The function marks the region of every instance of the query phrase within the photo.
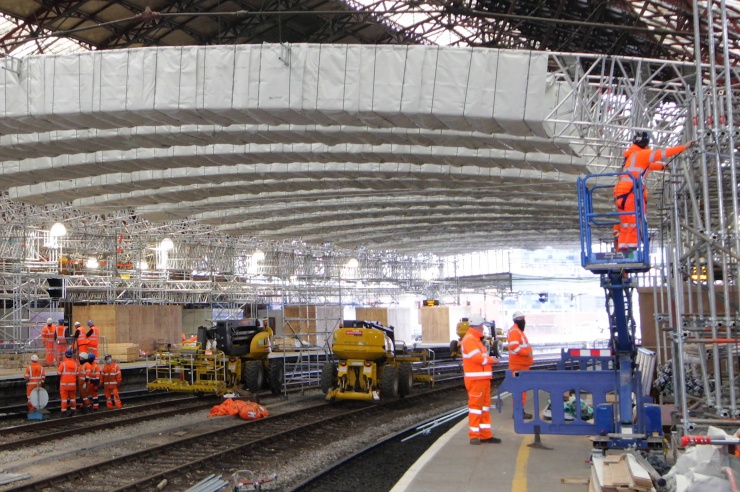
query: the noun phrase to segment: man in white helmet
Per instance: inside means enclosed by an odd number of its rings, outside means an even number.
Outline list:
[[[27,404],[29,412],[33,412],[35,409],[31,402],[31,394],[33,390],[43,385],[45,380],[45,371],[39,362],[39,358],[35,353],[31,357],[31,363],[25,370],[24,378],[27,384]]]
[[[524,332],[526,324],[525,315],[522,311],[516,311],[512,317],[514,324],[510,329],[508,335],[509,370],[514,371],[528,371],[533,363],[533,356],[532,349]],[[523,409],[527,402],[526,393],[522,393],[522,403]],[[532,419],[532,415],[524,411],[523,415],[524,419]]]
[[[483,443],[501,443],[501,439],[494,437],[492,433],[490,410],[490,393],[493,364],[498,363],[498,359],[488,355],[488,351],[482,341],[484,319],[480,316],[471,316],[469,320],[469,328],[462,340],[460,346],[461,350],[465,385],[468,395],[469,427],[469,434],[470,444],[477,445]]]
[[[54,364],[55,352],[54,341],[55,343],[55,331],[52,318],[48,318],[46,325],[42,328],[41,337],[44,343],[45,347],[45,358],[46,366],[49,367]]]

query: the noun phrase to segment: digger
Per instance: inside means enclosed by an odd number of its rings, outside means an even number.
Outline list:
[[[496,328],[496,323],[493,321],[485,321],[482,325],[484,329],[484,334],[483,343],[488,349],[489,355],[499,358],[503,350],[502,340],[504,336],[502,328]],[[458,358],[462,357],[460,345],[462,339],[469,329],[469,318],[464,317],[456,324],[456,332],[458,339],[450,341],[450,350],[452,358]]]
[[[223,395],[236,389],[241,385],[253,393],[268,388],[275,394],[279,394],[282,389],[284,375],[282,358],[268,359],[271,349],[272,330],[265,321],[246,319],[217,321],[212,328],[202,326],[198,328],[197,337],[195,343],[183,343],[180,350],[164,350],[156,353],[154,366],[149,368],[155,375],[147,385],[148,390],[160,390],[191,393]]]
[[[423,362],[424,353],[408,352],[404,346],[396,346],[392,327],[386,327],[377,322],[356,320],[345,320],[332,336],[332,350],[338,361],[328,361],[322,368],[320,384],[327,400],[364,400],[369,401],[409,395],[414,381],[413,362]]]

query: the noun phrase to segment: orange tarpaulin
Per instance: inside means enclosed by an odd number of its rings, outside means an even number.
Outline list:
[[[249,401],[236,400],[228,397],[224,402],[219,405],[214,406],[209,413],[209,417],[232,415],[239,415],[239,417],[245,420],[252,420],[264,417],[269,416],[267,409],[263,406],[253,402]]]

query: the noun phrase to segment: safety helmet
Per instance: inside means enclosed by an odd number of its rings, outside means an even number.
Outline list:
[[[515,320],[519,318],[524,318],[525,316],[525,314],[524,313],[520,311],[516,311],[512,316],[512,319]]]
[[[483,324],[485,320],[482,316],[478,315],[474,315],[469,317],[468,322],[469,322],[469,326],[479,326]]]
[[[59,324],[63,324],[64,323],[64,319],[62,318],[61,317],[58,321]]]
[[[34,362],[38,362],[39,358],[36,354],[33,354],[31,357],[31,361]]]
[[[65,353],[65,357],[70,358],[73,356],[73,352],[70,350],[66,350]]]
[[[88,354],[85,352],[80,352],[78,357],[82,360],[87,360],[88,358]]]
[[[637,131],[633,138],[633,143],[644,149],[650,142],[650,134],[646,131]]]
[[[76,327],[81,326],[81,323],[79,322],[75,322],[74,326]]]
[[[51,324],[53,323],[53,319],[52,318],[48,318],[47,320],[47,324]]]
[[[93,362],[95,361],[95,355],[94,353],[90,353],[88,356],[88,362],[92,363]]]
[[[89,320],[87,323],[88,326],[93,326],[93,324],[94,324],[92,320]]]

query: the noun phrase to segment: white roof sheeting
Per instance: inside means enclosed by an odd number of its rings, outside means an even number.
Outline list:
[[[0,183],[12,199],[39,205],[66,202],[85,209],[136,208],[136,213],[156,221],[191,217],[229,233],[330,242],[356,227],[375,234],[357,235],[353,244],[372,248],[405,230],[420,242],[419,252],[444,252],[445,241],[432,232],[444,227],[469,227],[472,232],[508,230],[515,225],[531,233],[532,248],[553,237],[547,231],[560,230],[567,242],[578,242],[575,179],[589,172],[588,163],[563,137],[552,138],[555,129],[546,118],[549,113],[566,114],[572,110],[559,102],[559,86],[547,78],[547,53],[427,46],[307,45],[262,45],[140,49],[25,58],[0,73]],[[418,229],[422,222],[441,226]],[[243,200],[228,198],[237,193]]]

